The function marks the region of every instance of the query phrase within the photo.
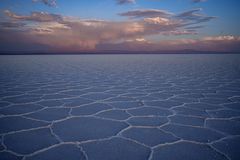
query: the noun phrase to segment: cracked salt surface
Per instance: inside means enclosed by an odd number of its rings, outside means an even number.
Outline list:
[[[171,160],[175,159],[194,160],[240,160],[240,155],[238,151],[240,140],[240,55],[81,55],[79,56],[0,56],[0,159],[7,160],[101,160],[153,160],[158,159]]]

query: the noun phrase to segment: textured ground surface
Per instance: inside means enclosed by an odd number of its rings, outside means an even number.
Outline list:
[[[185,160],[239,160],[240,136],[240,56],[235,55],[116,55],[83,56],[0,56],[0,160],[115,160],[174,160],[178,159]]]

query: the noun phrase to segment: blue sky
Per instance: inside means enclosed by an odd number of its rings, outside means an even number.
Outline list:
[[[239,43],[240,29],[240,14],[238,10],[240,5],[240,0],[203,0],[199,2],[194,2],[191,0],[122,0],[123,4],[119,4],[119,0],[80,0],[76,1],[58,0],[2,0],[0,4],[1,17],[0,15],[1,31],[10,35],[16,35],[26,40],[22,47],[18,46],[15,50],[24,50],[30,38],[35,45],[43,46],[41,50],[47,50],[54,51],[60,48],[68,51],[72,47],[74,51],[89,50],[108,49],[107,45],[111,49],[120,49],[128,47],[135,50],[140,46],[148,50],[152,46],[149,44],[154,44],[154,48],[158,51],[157,43],[168,44],[172,45],[171,41],[178,45],[175,49],[195,49],[187,46],[187,40],[191,43],[195,40],[194,44],[198,50],[211,50],[214,48],[204,48],[207,43],[203,40],[212,41],[209,43],[215,43],[222,40],[219,44],[230,41],[235,44],[229,46],[233,47]],[[0,47],[9,50],[6,46],[9,46],[17,40],[11,40],[10,36],[5,35],[0,41],[4,42]],[[62,44],[59,39],[64,38],[71,39],[68,46]],[[58,15],[62,20],[60,21],[53,18],[53,15]],[[74,31],[77,36],[70,37]],[[90,35],[93,31],[98,36]],[[190,11],[191,12],[181,16],[178,16],[182,14]],[[38,39],[39,35],[46,38]],[[41,19],[40,16],[43,18],[52,17],[49,19]],[[65,32],[69,32],[69,34],[61,34]],[[229,48],[229,50],[235,50],[235,48]],[[38,13],[35,16],[31,13]],[[26,33],[20,33],[19,30]],[[54,48],[57,44],[59,47]],[[133,26],[133,30],[129,31]],[[87,33],[90,34],[87,38]],[[49,39],[51,40],[45,43]],[[175,42],[179,40],[179,43]],[[54,43],[51,45],[47,44]]]

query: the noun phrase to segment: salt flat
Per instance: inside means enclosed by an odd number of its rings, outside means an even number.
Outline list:
[[[147,160],[174,160],[178,159],[191,160],[239,160],[240,136],[240,55],[183,55],[172,55],[78,55],[12,56],[0,56],[0,160],[7,160]]]

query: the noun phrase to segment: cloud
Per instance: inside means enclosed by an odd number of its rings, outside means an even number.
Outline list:
[[[212,37],[214,36],[210,37],[212,36],[206,37],[203,39],[206,41],[240,41],[240,37],[238,37],[230,35],[226,35],[224,36],[218,36]]]
[[[127,17],[132,19],[141,18],[167,18],[177,20],[185,21],[187,25],[200,23],[209,21],[216,18],[217,17],[212,16],[208,16],[206,15],[200,14],[201,8],[196,8],[198,9],[194,9],[183,12],[178,14],[174,14],[164,10],[150,9],[146,9],[136,10],[125,12],[119,14],[120,16]]]
[[[181,17],[190,17],[194,16],[196,12],[202,11],[202,9],[200,8],[195,8],[197,9],[193,9],[183,12],[176,16]]]
[[[196,3],[208,1],[206,0],[192,0],[192,2]]]
[[[16,22],[0,22],[0,27],[2,28],[9,29],[13,29],[20,28],[25,26],[25,23],[21,23],[20,21],[20,23]]]
[[[191,21],[190,25],[191,24],[195,24],[205,22],[207,22],[213,19],[217,18],[218,17],[204,15],[199,13],[199,12],[203,10],[200,8],[196,8],[198,9],[194,9],[180,13],[181,14],[176,15],[176,18],[181,19],[187,21]]]
[[[171,31],[164,33],[163,31],[163,35],[167,35],[168,36],[173,35],[177,36],[182,35],[197,35],[197,32],[194,30],[177,30],[175,31]]]
[[[0,42],[16,43],[14,37],[18,36],[23,42],[31,44],[39,44],[39,45],[54,51],[73,51],[75,52],[83,50],[96,50],[102,44],[119,44],[123,42],[127,43],[128,40],[132,40],[146,44],[145,37],[153,35],[158,35],[167,36],[172,35],[176,36],[181,35],[197,34],[197,28],[186,28],[189,27],[195,27],[190,24],[193,20],[184,17],[192,16],[195,11],[186,12],[178,15],[159,10],[143,10],[135,12],[130,11],[122,16],[130,16],[135,18],[121,21],[92,20],[90,19],[80,19],[72,17],[65,17],[61,15],[47,13],[45,12],[33,12],[29,15],[20,15],[7,10],[6,9],[5,14],[8,18],[9,22],[24,23],[24,26],[18,26],[19,29],[13,30],[10,32],[4,32],[8,29],[5,23],[6,28],[1,28],[0,33],[2,35]],[[11,28],[10,24],[8,27]]]
[[[57,4],[56,0],[32,0],[32,2],[41,2],[46,5],[50,7],[56,7],[57,5]]]
[[[130,51],[140,51],[157,52],[161,52],[159,53],[170,51],[178,53],[179,52],[183,52],[186,50],[199,51],[203,51],[224,52],[239,52],[240,50],[240,37],[229,36],[228,35],[224,36],[219,36],[205,37],[201,39],[186,39],[166,40],[162,40],[158,42],[150,42],[146,40],[141,42],[136,40],[126,41],[121,43],[113,44],[107,43],[109,44],[99,44],[96,49],[103,50],[109,50]]]
[[[152,9],[138,10],[130,11],[118,14],[121,16],[129,17],[131,19],[136,19],[142,22],[140,23],[144,25],[145,33],[150,35],[153,34],[157,34],[161,33],[164,35],[190,35],[188,34],[196,35],[199,28],[203,28],[203,26],[198,24],[210,21],[216,17],[204,15],[200,13],[203,10],[199,8],[190,10],[177,14],[171,13],[167,11],[161,10]]]
[[[61,21],[62,21],[62,16],[55,14],[51,14],[44,12],[32,12],[31,15],[28,16],[18,15],[8,10],[5,10],[4,12],[8,17],[13,19],[16,20],[28,21],[43,22]]]
[[[154,9],[143,9],[141,10],[137,10],[125,12],[118,14],[121,16],[132,18],[136,18],[151,17],[167,17],[173,14],[168,12],[167,11]]]
[[[135,3],[135,0],[116,0],[117,2],[117,3],[121,5],[122,4]]]
[[[168,25],[170,24],[170,20],[166,18],[156,17],[152,18],[145,18],[144,21],[151,24],[155,24]]]
[[[43,45],[48,46],[54,50],[74,51],[95,49],[95,47],[98,43],[114,41],[118,41],[127,38],[137,37],[140,34],[144,34],[144,26],[137,22],[130,22],[126,21],[120,22],[105,21],[97,20],[86,20],[67,18],[62,17],[59,15],[53,18],[51,14],[37,14],[46,17],[52,17],[47,19],[37,16],[32,16],[32,14],[29,16],[20,16],[8,11],[6,15],[10,17],[15,20],[20,20],[33,22],[35,23],[29,23],[25,28],[25,32],[20,32],[16,31],[14,32],[8,33],[10,37],[17,34],[21,39],[28,40],[32,40],[28,43],[35,43]],[[1,33],[5,34],[2,29]]]
[[[201,25],[202,26],[194,26],[186,27],[186,29],[191,29],[189,30],[194,29],[200,29],[205,27]]]
[[[118,4],[123,4],[136,3],[136,0],[116,0]],[[208,0],[190,0],[194,3],[204,2]]]

